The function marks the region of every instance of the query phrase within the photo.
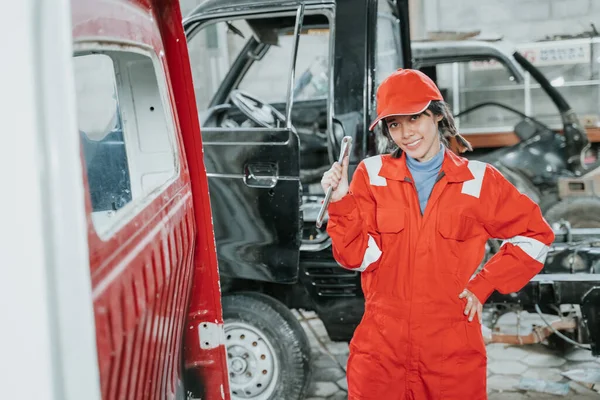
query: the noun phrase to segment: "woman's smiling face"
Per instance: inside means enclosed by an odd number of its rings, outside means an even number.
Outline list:
[[[438,123],[444,118],[440,115],[434,115],[431,111],[427,110],[422,113],[413,115],[404,115],[392,116],[385,118],[385,123],[388,127],[389,133],[393,141],[409,156],[419,161],[427,161],[432,158],[439,151],[440,145],[440,139],[438,129]]]

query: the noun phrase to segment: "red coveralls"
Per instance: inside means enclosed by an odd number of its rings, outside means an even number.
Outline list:
[[[486,400],[486,351],[477,317],[470,323],[464,313],[466,302],[457,296],[467,287],[483,304],[495,289],[504,294],[518,291],[542,269],[549,245],[554,239],[553,232],[542,216],[539,207],[526,196],[521,194],[493,166],[477,161],[468,161],[446,149],[440,175],[433,188],[425,212],[421,215],[416,189],[406,165],[405,155],[395,160],[389,155],[371,157],[360,163],[353,177],[348,195],[329,206],[328,232],[332,238],[335,259],[344,267],[362,272],[361,281],[366,301],[365,314],[351,341],[347,372],[349,399],[404,400]],[[485,242],[490,238],[506,239],[500,250],[477,276],[470,280],[484,256]]]

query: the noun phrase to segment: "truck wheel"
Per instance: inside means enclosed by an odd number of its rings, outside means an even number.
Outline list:
[[[286,306],[271,297],[258,293],[236,293],[223,296],[222,301],[225,337],[232,400],[250,399],[255,400],[302,400],[309,382],[310,348],[307,336],[297,319]]]
[[[558,222],[562,219],[569,221],[573,228],[600,228],[600,198],[590,197],[574,197],[572,198],[566,198],[549,208],[545,215],[546,219],[550,224]]]

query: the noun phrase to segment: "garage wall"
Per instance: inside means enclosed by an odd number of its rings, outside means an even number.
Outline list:
[[[481,30],[483,36],[499,36],[517,43],[533,41],[554,35],[577,34],[591,29],[590,23],[594,23],[600,31],[600,0],[439,0],[423,0],[422,18],[417,18],[424,24],[427,31]]]
[[[481,30],[485,36],[500,36],[517,43],[537,40],[549,36],[560,34],[575,34],[590,30],[590,23],[594,23],[600,32],[600,0],[441,0],[414,0],[411,4],[411,11],[416,13],[413,22],[419,29],[423,23],[425,31],[450,30]],[[180,0],[181,8],[184,15],[190,12],[201,0]]]
[[[184,17],[190,12],[191,12],[194,7],[199,4],[204,0],[180,0],[180,5],[182,14]]]

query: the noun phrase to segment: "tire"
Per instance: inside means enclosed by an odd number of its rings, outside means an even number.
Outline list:
[[[573,228],[600,228],[600,198],[592,197],[573,197],[571,198],[566,198],[549,208],[545,215],[546,219],[550,224],[558,222],[562,219],[569,221]]]
[[[310,372],[310,347],[308,339],[298,320],[284,304],[266,295],[251,292],[225,295],[222,300],[226,348],[228,357],[228,365],[232,400],[250,399],[255,400],[303,400],[309,382]]]

